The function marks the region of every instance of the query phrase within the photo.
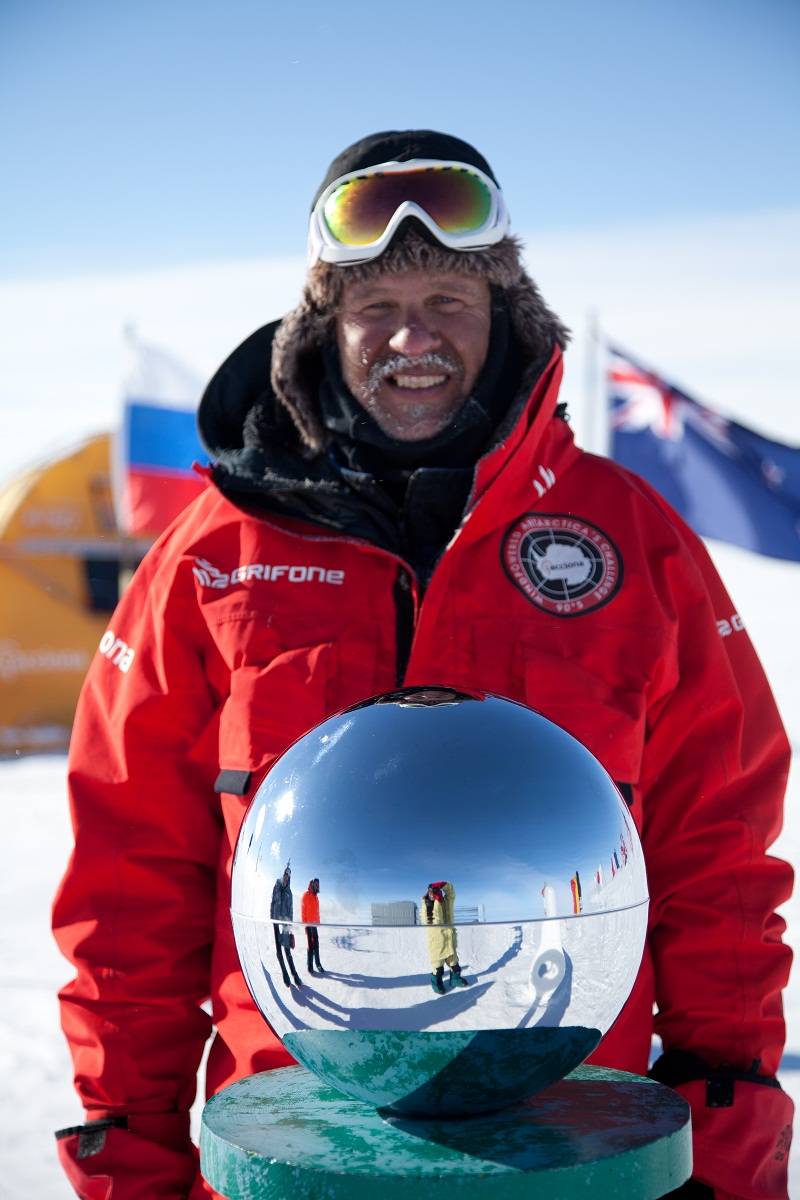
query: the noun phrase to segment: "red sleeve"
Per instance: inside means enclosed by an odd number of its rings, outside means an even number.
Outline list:
[[[62,1025],[73,1056],[76,1088],[89,1120],[116,1119],[102,1155],[104,1173],[113,1178],[117,1169],[127,1182],[114,1185],[114,1197],[185,1194],[185,1179],[196,1171],[188,1134],[188,1112],[195,1095],[197,1070],[211,1022],[201,1006],[208,996],[217,864],[221,827],[213,788],[215,699],[204,671],[204,648],[191,577],[174,570],[166,541],[149,554],[113,617],[86,680],[76,716],[68,769],[75,848],[54,905],[54,933],[61,950],[77,969],[76,977],[60,993]],[[133,1161],[141,1164],[141,1181],[131,1174]]]
[[[651,899],[651,945],[656,975],[657,1029],[667,1053],[674,1049],[694,1054],[708,1064],[752,1075],[775,1076],[786,1037],[780,995],[788,980],[791,952],[780,940],[785,924],[774,911],[791,893],[792,868],[766,853],[780,830],[790,751],[770,690],[747,634],[701,542],[674,517],[689,550],[663,566],[662,582],[677,617],[677,684],[651,709],[643,770],[643,838]],[[777,1088],[737,1083],[729,1104],[706,1103],[708,1088],[690,1087],[695,1135],[695,1175],[727,1194],[776,1200],[786,1194],[786,1140],[793,1112],[791,1101]]]

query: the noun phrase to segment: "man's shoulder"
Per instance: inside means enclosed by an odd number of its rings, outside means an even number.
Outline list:
[[[252,530],[251,536],[261,539],[286,534],[288,530],[282,530],[285,523],[278,514],[258,514],[234,503],[217,487],[209,474],[206,485],[198,496],[189,503],[152,545],[145,560],[154,567],[169,570],[172,564],[187,558],[194,558],[213,551],[225,550],[228,545],[238,548],[241,543],[243,530]]]
[[[658,491],[643,477],[606,456],[580,450],[577,461],[581,489],[591,488],[591,494],[597,502],[618,506],[621,513],[635,514],[648,526],[670,531],[680,540],[695,543],[700,540],[680,515]]]
[[[609,458],[582,451],[579,458],[584,472],[579,476],[581,493],[597,498],[597,507],[609,533],[630,544],[635,542],[641,562],[678,565],[684,585],[716,592],[722,585],[705,543],[657,489],[641,476]]]

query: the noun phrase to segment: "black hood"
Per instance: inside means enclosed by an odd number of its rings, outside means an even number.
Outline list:
[[[292,440],[293,424],[287,415],[282,419],[283,407],[277,405],[270,381],[271,343],[281,321],[275,321],[259,328],[241,343],[219,367],[206,387],[200,402],[198,414],[198,429],[201,441],[213,462],[235,474],[249,474],[245,449],[244,427],[248,415],[255,405],[262,405],[273,414],[279,441]]]
[[[212,479],[230,500],[249,510],[258,509],[308,520],[399,550],[394,507],[375,480],[342,472],[327,453],[313,454],[303,445],[294,422],[275,396],[270,383],[271,343],[280,322],[273,322],[255,331],[223,362],[206,387],[199,406],[198,423],[199,436],[212,461]],[[323,377],[320,359],[319,380]]]

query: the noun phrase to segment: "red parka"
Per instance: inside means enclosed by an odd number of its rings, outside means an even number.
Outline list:
[[[318,924],[320,920],[320,908],[318,895],[309,887],[303,895],[301,901],[301,921],[306,924]]]
[[[404,595],[414,608],[414,636],[403,682],[483,689],[526,702],[587,744],[621,786],[643,840],[651,899],[649,937],[634,992],[591,1061],[646,1074],[654,1029],[665,1045],[741,1074],[718,1107],[705,1078],[680,1086],[693,1105],[695,1176],[713,1184],[719,1197],[783,1197],[792,1105],[782,1090],[751,1079],[776,1073],[785,1034],[780,999],[791,961],[774,910],[790,893],[791,869],[764,852],[779,831],[789,749],[765,678],[746,632],[701,543],[648,485],[608,460],[579,451],[555,407],[562,366],[557,350],[508,438],[479,462],[465,518],[437,565],[422,600],[410,565],[370,543],[297,520],[244,510],[210,485],[149,552],[114,616],[87,678],[75,725],[69,772],[76,847],[55,905],[55,935],[78,974],[61,992],[63,1026],[73,1053],[77,1087],[89,1120],[111,1119],[95,1133],[95,1153],[78,1158],[79,1133],[61,1139],[62,1158],[83,1195],[118,1199],[203,1194],[188,1141],[188,1118],[204,1043],[217,1027],[206,1070],[211,1093],[245,1074],[292,1061],[253,1006],[238,964],[229,917],[230,861],[243,813],[266,770],[291,741],[337,709],[398,685],[398,609]],[[96,1181],[114,1180],[111,1194]]]

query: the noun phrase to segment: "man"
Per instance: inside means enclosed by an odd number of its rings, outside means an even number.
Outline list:
[[[291,871],[288,862],[282,876],[276,879],[271,897],[270,916],[274,923],[273,925],[276,954],[281,970],[284,983],[287,987],[291,986],[293,981],[295,986],[302,987],[301,981],[296,970],[291,952],[294,946],[294,938],[291,928],[293,917],[293,898],[291,888]],[[288,976],[290,970],[292,979]]]
[[[722,638],[716,625],[734,611],[701,543],[642,480],[576,448],[557,394],[567,333],[524,270],[494,173],[474,147],[439,133],[413,131],[368,136],[334,160],[313,204],[310,230],[311,264],[301,304],[281,322],[254,332],[221,367],[201,401],[200,428],[214,459],[209,486],[149,553],[111,623],[137,656],[125,673],[99,655],[89,673],[75,725],[70,776],[77,847],[54,908],[57,938],[79,973],[62,991],[62,1016],[89,1125],[61,1138],[60,1153],[71,1180],[87,1193],[99,1176],[113,1179],[114,1197],[203,1195],[187,1133],[197,1066],[214,1021],[206,1087],[213,1092],[241,1075],[291,1062],[251,1003],[237,960],[228,910],[231,855],[243,814],[266,769],[293,740],[336,709],[403,684],[480,688],[524,701],[567,728],[593,751],[618,782],[644,840],[651,895],[651,930],[631,999],[592,1061],[645,1073],[654,1028],[666,1050],[653,1073],[682,1091],[693,1107],[696,1181],[684,1196],[784,1197],[792,1105],[774,1081],[784,1035],[780,998],[790,961],[774,909],[790,893],[791,871],[764,852],[778,832],[788,750],[772,698],[745,631]]]
[[[306,927],[307,951],[307,968],[310,975],[314,975],[314,964],[319,974],[324,974],[320,960],[318,927],[320,920],[320,909],[318,896],[320,888],[319,878],[314,878],[309,881],[309,885],[301,900],[301,919]]]

